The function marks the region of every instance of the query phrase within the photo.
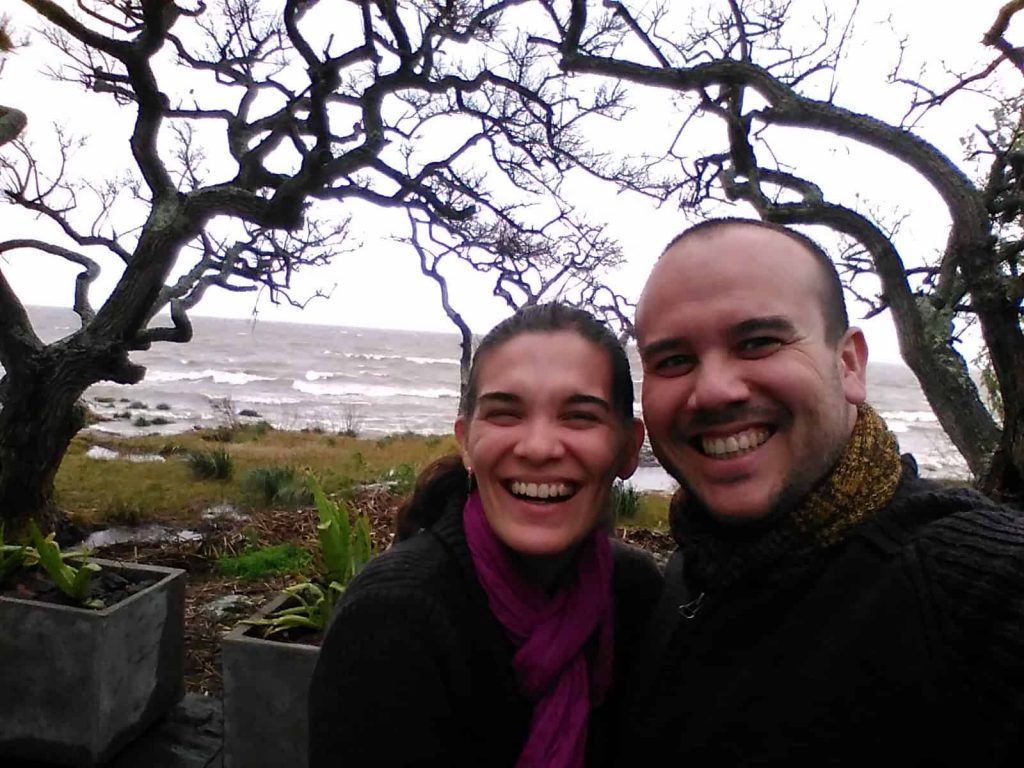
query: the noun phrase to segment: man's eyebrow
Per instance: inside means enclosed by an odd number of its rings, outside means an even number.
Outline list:
[[[770,331],[790,335],[796,334],[796,328],[790,319],[783,315],[751,318],[740,322],[731,328],[729,332],[731,336],[738,337],[760,332]],[[639,348],[639,353],[642,360],[662,353],[675,351],[687,348],[687,340],[681,336],[675,336],[659,340]]]
[[[738,337],[745,336],[755,333],[768,331],[791,335],[796,334],[796,328],[790,320],[783,316],[767,316],[748,319],[737,324],[731,330],[731,335]]]
[[[639,354],[642,359],[665,352],[676,350],[686,345],[682,337],[671,337],[673,338],[662,339],[651,343],[644,346],[639,349]]]

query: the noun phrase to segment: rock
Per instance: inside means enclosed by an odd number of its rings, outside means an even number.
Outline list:
[[[215,622],[220,622],[248,615],[255,609],[255,601],[248,596],[236,594],[222,596],[200,607],[199,611]]]
[[[202,519],[209,521],[243,522],[250,520],[250,515],[240,512],[237,508],[230,504],[219,504],[209,508],[202,513]]]

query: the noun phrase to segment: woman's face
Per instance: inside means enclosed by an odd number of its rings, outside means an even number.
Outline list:
[[[605,350],[572,331],[523,333],[485,353],[477,372],[477,399],[474,414],[456,421],[455,429],[465,463],[475,476],[488,522],[500,541],[513,550],[527,556],[555,555],[570,550],[606,518],[613,479],[630,477],[636,467],[644,430],[638,419],[626,423],[613,411],[611,363]]]

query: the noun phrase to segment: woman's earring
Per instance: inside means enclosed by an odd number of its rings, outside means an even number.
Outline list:
[[[467,476],[467,495],[472,493],[475,489],[474,475],[471,467],[467,466],[466,468]]]

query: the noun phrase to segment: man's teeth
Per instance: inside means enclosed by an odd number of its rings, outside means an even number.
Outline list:
[[[715,457],[729,457],[756,449],[766,441],[770,435],[769,430],[762,428],[754,428],[724,438],[720,437],[701,437],[701,448],[707,455]]]
[[[513,481],[510,486],[512,493],[516,495],[540,499],[559,498],[571,495],[571,489],[566,483],[534,483],[517,481]]]

